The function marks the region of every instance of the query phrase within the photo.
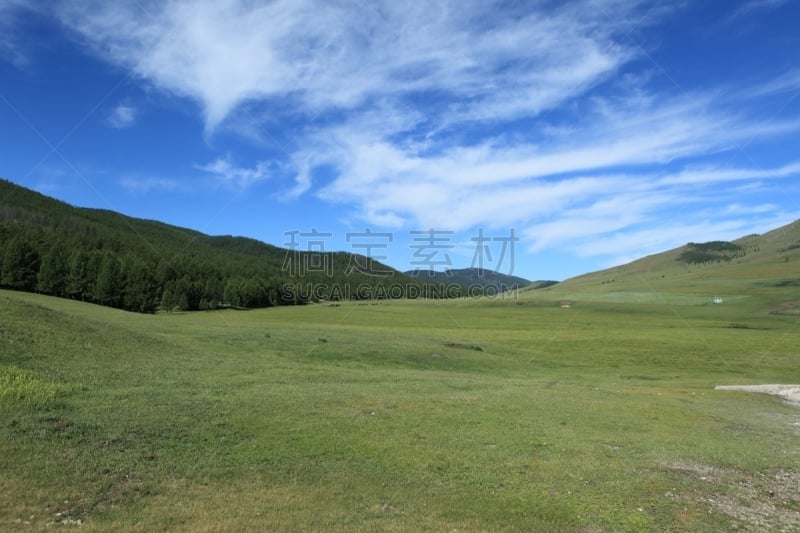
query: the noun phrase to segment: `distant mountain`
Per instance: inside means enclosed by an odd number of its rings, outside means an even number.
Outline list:
[[[487,292],[504,292],[508,290],[517,289],[534,285],[539,287],[554,284],[558,282],[542,281],[535,282],[519,277],[505,274],[490,270],[477,268],[465,268],[461,269],[449,269],[444,271],[418,270],[405,271],[404,274],[417,279],[446,284],[457,285],[469,289],[481,289]]]
[[[342,252],[325,253],[283,249],[249,238],[229,236],[213,236],[155,221],[132,218],[113,211],[75,207],[4,180],[0,180],[0,287],[78,299],[140,312],[152,312],[159,308],[188,310],[211,309],[223,306],[251,308],[329,300],[395,298],[402,297],[454,297],[462,294],[457,290],[410,278],[388,266],[361,255]]]

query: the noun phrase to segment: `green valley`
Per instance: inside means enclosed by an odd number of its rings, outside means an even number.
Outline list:
[[[72,526],[86,531],[219,530],[322,531],[658,531],[793,530],[800,527],[799,408],[777,397],[733,390],[714,390],[717,385],[800,384],[800,286],[796,266],[800,260],[800,223],[729,243],[694,244],[554,285],[538,284],[490,297],[439,299],[369,299],[245,310],[226,306],[203,312],[132,313],[74,299],[0,290],[0,525],[4,530]],[[275,269],[263,244],[187,233],[185,247],[224,273],[211,250],[222,247],[233,260]],[[175,237],[179,229],[134,219],[122,221],[157,244]],[[112,213],[97,215],[64,207],[77,226],[114,228]],[[27,211],[13,215],[35,234],[45,222]]]

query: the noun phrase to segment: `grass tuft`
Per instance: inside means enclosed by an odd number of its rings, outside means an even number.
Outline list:
[[[71,391],[71,387],[51,381],[37,373],[12,367],[0,367],[0,405],[7,404],[14,404],[18,406],[36,409],[42,409],[54,406],[57,402]]]

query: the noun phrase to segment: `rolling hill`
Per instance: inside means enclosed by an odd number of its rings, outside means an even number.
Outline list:
[[[712,303],[714,296],[722,300],[743,299],[759,296],[771,313],[781,308],[797,308],[793,301],[799,291],[790,289],[800,287],[800,220],[760,235],[751,234],[729,242],[715,241],[703,243],[690,243],[674,249],[644,257],[630,263],[568,279],[555,286],[538,290],[526,289],[520,294],[528,298],[541,298],[545,293],[550,298],[627,302]]]

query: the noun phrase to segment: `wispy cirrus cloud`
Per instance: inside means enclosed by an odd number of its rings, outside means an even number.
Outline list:
[[[560,215],[564,202],[572,204],[605,195],[625,196],[631,190],[656,190],[670,184],[674,190],[691,184],[793,176],[798,170],[795,165],[774,169],[698,169],[663,175],[659,168],[674,161],[735,148],[738,142],[755,136],[764,137],[800,127],[799,123],[745,121],[713,109],[697,97],[691,95],[673,102],[626,104],[612,111],[605,105],[570,134],[570,140],[551,143],[518,142],[514,144],[492,138],[476,145],[450,147],[435,155],[421,155],[418,151],[398,146],[367,131],[360,124],[324,132],[328,137],[329,163],[339,167],[339,176],[319,192],[323,198],[362,206],[365,218],[374,222],[414,220],[424,225],[461,229],[479,224],[504,224]],[[639,167],[637,175],[626,171],[627,179],[606,175],[610,169]]]
[[[713,167],[701,167],[689,168],[668,176],[659,179],[659,184],[672,186],[691,185],[706,185],[723,182],[732,182],[780,179],[800,176],[800,162],[793,162],[776,168],[753,168],[741,167],[735,168]]]
[[[283,0],[257,5],[240,1],[147,3],[131,2],[108,3],[89,0],[57,5],[58,17],[85,40],[99,56],[126,68],[160,88],[194,99],[202,106],[207,130],[212,132],[238,105],[251,100],[288,99],[299,113],[323,113],[337,109],[354,109],[371,101],[433,91],[455,102],[445,108],[450,115],[478,120],[537,113],[597,83],[634,55],[633,49],[616,44],[611,35],[627,25],[626,17],[641,6],[635,1],[576,2],[550,12],[537,7],[500,10],[489,2],[440,2],[432,5],[377,2],[361,5],[320,3],[307,0]],[[614,24],[608,24],[607,11],[615,12]]]
[[[689,172],[681,171],[665,176],[656,172],[614,177],[608,180],[610,187],[600,194],[590,193],[574,196],[557,217],[545,217],[533,220],[522,229],[532,253],[553,248],[569,251],[578,257],[606,256],[608,265],[620,264],[644,255],[657,252],[697,240],[730,240],[749,233],[766,231],[800,218],[800,205],[789,209],[771,203],[741,203],[751,197],[754,202],[763,197],[746,190],[749,196],[743,196],[739,185],[751,176],[753,180],[777,181],[776,185],[784,194],[800,195],[800,165],[794,163],[772,169],[720,168]],[[687,188],[686,179],[690,174],[694,179],[689,180],[691,187]]]
[[[173,191],[186,188],[181,181],[169,178],[165,178],[148,176],[144,177],[140,176],[125,176],[119,180],[119,184],[128,192],[138,194],[146,194],[155,191]]]
[[[257,162],[255,166],[251,168],[242,167],[236,165],[231,161],[230,156],[217,159],[204,165],[195,165],[195,168],[211,174],[219,178],[222,182],[240,187],[245,187],[262,180],[267,179],[270,175],[270,166],[269,162],[261,161]]]
[[[742,88],[740,96],[748,98],[769,97],[786,94],[790,96],[795,96],[800,90],[800,69],[793,69],[776,77],[743,89]]]

